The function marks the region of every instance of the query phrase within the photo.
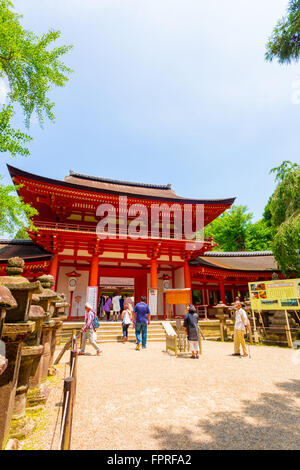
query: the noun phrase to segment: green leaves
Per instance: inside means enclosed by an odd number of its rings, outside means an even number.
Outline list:
[[[8,186],[1,184],[2,177],[0,175],[0,236],[8,234],[13,236],[17,230],[24,230],[24,227],[27,227],[31,230],[35,230],[31,217],[38,214],[37,210],[28,204],[24,203],[22,199],[17,195],[16,191],[20,187]]]
[[[247,206],[232,206],[230,210],[227,211],[205,228],[205,236],[213,236],[215,242],[219,245],[215,250],[222,251],[244,251],[246,250],[255,251],[259,249],[268,249],[270,232],[266,226],[263,232],[261,225],[251,224],[252,214],[247,212]]]
[[[29,151],[24,145],[32,140],[29,136],[11,127],[10,122],[14,112],[14,105],[18,103],[22,108],[25,118],[25,124],[29,129],[31,115],[36,115],[42,127],[46,118],[54,122],[54,103],[49,99],[48,94],[54,86],[63,87],[68,80],[68,74],[72,72],[61,60],[62,56],[71,50],[73,46],[62,46],[51,49],[52,44],[60,38],[61,33],[52,29],[40,37],[22,27],[19,20],[21,16],[11,11],[12,5],[9,0],[0,0],[0,78],[6,78],[9,86],[8,101],[8,106],[4,106],[0,112],[0,152],[9,152],[12,156],[21,155],[29,155]]]
[[[267,48],[265,56],[267,61],[273,61],[273,59],[277,59],[279,63],[291,63],[293,60],[298,61],[300,53],[300,0],[290,0],[286,17],[279,20],[267,45]]]
[[[21,155],[26,156],[30,155],[29,150],[23,146],[32,140],[32,138],[18,130],[13,129],[10,124],[10,121],[14,113],[12,106],[7,106],[3,105],[2,109],[0,112],[0,152],[9,152],[13,156]]]
[[[47,95],[53,86],[64,86],[68,80],[68,74],[72,71],[59,59],[65,54],[72,49],[72,46],[63,46],[48,50],[56,40],[60,38],[61,32],[51,29],[40,38],[30,31],[24,30],[19,21],[20,16],[8,9],[10,4],[7,0],[0,0],[0,76],[7,78],[10,88],[9,98],[12,103],[18,102],[24,111],[26,124],[29,128],[30,118],[34,112],[37,115],[42,126],[45,117],[53,121],[54,117],[53,111],[54,103],[50,101]]]
[[[269,206],[272,217],[271,219],[274,236],[272,247],[274,255],[280,268],[284,274],[296,276],[300,275],[300,166],[296,164],[291,164],[291,162],[282,162],[284,163],[273,171],[277,176],[279,183],[270,201]]]

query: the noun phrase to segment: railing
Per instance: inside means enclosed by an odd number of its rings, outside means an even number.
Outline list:
[[[63,231],[82,232],[94,234],[96,233],[97,224],[92,225],[86,224],[74,224],[58,222],[39,221],[35,221],[34,225],[38,228],[49,230]],[[146,235],[143,231],[140,238],[162,239],[167,240],[181,241],[193,243],[196,241],[194,240],[187,240],[182,234],[182,238],[175,238],[172,234],[172,230],[170,230],[170,236],[165,236],[161,233],[158,234],[158,236],[150,230],[146,231]],[[101,231],[101,235],[109,236],[112,238],[118,238],[119,234],[117,229],[116,233],[102,232]],[[207,237],[199,241],[207,244],[211,244],[213,240],[212,237]],[[130,238],[130,234],[128,232],[128,227],[125,227],[129,238]],[[121,234],[123,238],[125,234]]]
[[[75,400],[76,395],[77,377],[77,359],[78,353],[77,338],[74,330],[71,339],[70,364],[70,376],[64,380],[63,406],[62,410],[62,414],[61,429],[59,443],[59,450],[70,450],[71,446],[72,423],[73,419],[73,411]]]

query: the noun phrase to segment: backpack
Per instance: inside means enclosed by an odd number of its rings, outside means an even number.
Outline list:
[[[100,326],[100,323],[98,318],[95,312],[93,312],[94,314],[94,318],[92,322],[93,328],[96,329]]]

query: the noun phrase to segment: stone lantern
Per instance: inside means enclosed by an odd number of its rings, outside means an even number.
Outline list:
[[[6,317],[6,311],[12,308],[16,308],[17,304],[9,289],[3,286],[0,286],[0,349],[0,376],[4,372],[7,366],[7,362],[5,351],[5,344],[1,340],[5,317]]]
[[[37,369],[41,359],[44,347],[41,343],[42,329],[43,320],[46,316],[42,308],[36,305],[31,305],[28,319],[34,323],[34,330],[27,338],[23,345],[19,375],[13,412],[13,419],[19,419],[25,417],[26,399],[29,386],[30,376],[35,375]],[[32,301],[39,296],[33,294]],[[25,425],[28,423],[22,423],[21,426]]]
[[[11,292],[17,303],[16,307],[9,310],[6,314],[5,322],[9,323],[23,321],[27,321],[28,319],[32,296],[33,294],[42,292],[40,281],[30,282],[26,278],[22,276],[24,265],[24,260],[17,257],[8,259],[7,269],[6,267],[7,276],[0,276],[0,284],[8,288]]]
[[[43,275],[38,278],[38,281],[40,281],[42,288],[42,292],[38,294],[37,298],[33,300],[33,304],[40,306],[45,311],[46,317],[43,322],[42,329],[42,335],[41,342],[44,348],[43,351],[43,355],[41,363],[42,370],[41,377],[42,381],[46,379],[48,375],[48,371],[50,363],[51,355],[51,349],[52,337],[54,329],[57,323],[56,321],[52,319],[55,312],[55,305],[57,301],[60,301],[60,299],[57,295],[51,288],[54,284],[53,276],[49,275]]]
[[[218,320],[219,318],[220,323],[220,327],[221,341],[223,342],[227,339],[228,335],[227,330],[226,321],[229,317],[228,310],[228,306],[221,302],[220,303],[213,307],[213,308],[217,310],[217,314],[216,312],[215,316]]]

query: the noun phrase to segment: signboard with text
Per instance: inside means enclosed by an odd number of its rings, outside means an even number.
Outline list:
[[[158,296],[158,292],[157,288],[149,288],[148,291],[148,303],[151,315],[152,316],[157,316],[157,312]]]
[[[97,303],[98,291],[98,287],[93,287],[89,286],[88,288],[87,286],[87,291],[86,302],[91,304],[91,307],[92,305],[94,311],[97,312]]]
[[[262,281],[253,283],[249,283],[249,289],[251,305],[252,309],[260,311],[263,310],[300,310],[300,279],[287,279],[285,280]]]

